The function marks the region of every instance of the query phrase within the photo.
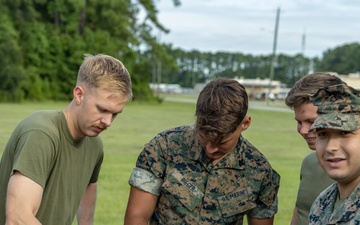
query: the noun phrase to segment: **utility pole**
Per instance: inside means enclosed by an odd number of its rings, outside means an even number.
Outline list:
[[[158,87],[159,87],[162,81],[162,70],[161,72],[162,67],[160,54],[159,54],[157,62],[157,77]],[[158,36],[158,38],[157,39],[159,47],[161,45],[160,42],[161,36],[161,32],[159,29]]]
[[[304,27],[303,35],[302,35],[301,52],[301,62],[299,66],[299,69],[298,70],[300,74],[299,74],[300,76],[305,73],[306,69],[305,68],[306,63],[305,60],[305,50],[306,38],[305,29]]]
[[[153,67],[152,76],[152,81],[155,86],[156,83],[156,94],[159,98],[161,90],[160,86],[161,84],[161,72],[162,74],[161,67],[161,59],[158,48],[159,48],[160,44],[161,32],[159,29],[158,34],[158,35],[156,39],[158,46],[158,47],[154,49],[154,46],[152,46],[153,51],[152,52],[153,62],[152,69]]]
[[[274,75],[274,67],[276,60],[276,49],[277,43],[278,27],[280,15],[280,9],[279,6],[277,10],[276,21],[274,35],[273,49],[271,65],[270,70],[270,74],[268,88],[268,92],[265,99],[266,99],[266,103],[269,104],[271,89],[272,89],[271,85]]]
[[[306,38],[306,33],[305,28],[302,36],[301,50],[302,48],[301,52],[303,57],[305,57],[305,52]]]

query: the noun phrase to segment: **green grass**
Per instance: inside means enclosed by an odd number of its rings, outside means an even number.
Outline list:
[[[156,105],[136,103],[128,103],[123,113],[117,117],[114,123],[108,130],[101,134],[105,147],[105,157],[98,185],[98,197],[95,218],[95,224],[122,225],[127,202],[129,190],[128,179],[136,160],[137,156],[147,142],[160,131],[179,125],[190,124],[194,123],[194,116],[195,104],[191,103],[164,102],[160,105]],[[275,225],[289,225],[296,197],[299,180],[299,171],[302,159],[309,151],[306,144],[296,132],[296,125],[292,113],[255,110],[250,109],[248,115],[252,116],[252,123],[248,130],[242,134],[257,147],[267,157],[274,168],[281,176],[281,181],[279,193],[279,210],[275,218]],[[33,111],[43,109],[63,109],[67,103],[28,103],[26,104],[0,104],[0,125],[0,154],[1,154],[12,131],[21,119]]]

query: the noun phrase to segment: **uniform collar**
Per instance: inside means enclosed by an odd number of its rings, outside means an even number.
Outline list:
[[[336,224],[348,221],[350,221],[355,217],[356,213],[358,210],[358,206],[360,203],[360,198],[359,200],[358,195],[360,192],[360,182],[357,186],[349,196],[341,202],[338,208],[333,210],[329,219],[329,223],[332,224]],[[332,210],[335,203],[335,198],[338,198],[339,191],[336,183],[335,182],[332,186],[331,190],[327,196],[325,200],[329,201],[331,199],[332,201],[330,207],[329,205],[330,210]]]
[[[218,168],[240,169],[244,169],[245,168],[244,161],[244,145],[245,139],[240,134],[239,140],[235,148],[231,151],[214,166],[213,165],[213,169]],[[200,143],[199,137],[197,133],[198,132],[194,130],[194,143],[191,148],[188,152],[187,157],[192,160],[198,161],[206,167],[207,167],[207,165],[211,164],[211,161],[207,156]]]

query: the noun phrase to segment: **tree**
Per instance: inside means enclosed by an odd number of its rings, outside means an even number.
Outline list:
[[[344,74],[355,73],[360,71],[360,63],[359,65],[360,57],[360,43],[350,43],[352,44],[347,44],[337,47],[334,49],[329,49],[323,54],[323,58],[315,68],[319,71],[329,71],[336,72],[339,74]]]
[[[77,70],[82,60],[84,53],[96,54],[101,53],[109,54],[123,61],[132,76],[134,87],[134,93],[135,99],[139,100],[143,97],[149,99],[152,95],[148,84],[151,73],[151,60],[163,61],[170,69],[176,66],[172,58],[168,55],[166,46],[157,42],[152,30],[157,29],[163,32],[169,32],[157,19],[157,11],[154,0],[140,0],[136,2],[129,0],[56,0],[52,1],[38,0],[0,0],[0,20],[0,54],[4,56],[0,60],[0,64],[5,66],[1,69],[0,74],[3,81],[0,86],[0,100],[12,100],[16,96],[10,96],[16,89],[24,99],[39,100],[51,99],[58,100],[66,100],[71,98],[71,91],[76,81]],[[140,22],[137,15],[142,8],[146,15],[146,20]],[[149,58],[148,53],[140,50],[144,45],[146,49],[153,49]],[[180,1],[174,0],[174,5],[180,5]]]
[[[7,15],[0,13],[0,35],[0,55],[0,101],[21,101],[25,95],[17,88],[22,85],[20,84],[24,77],[24,75],[21,58],[21,50],[17,42],[18,38],[19,40],[18,34],[14,28],[13,24]]]

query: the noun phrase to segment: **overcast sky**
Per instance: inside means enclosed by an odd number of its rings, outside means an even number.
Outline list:
[[[360,0],[180,0],[182,4],[180,7],[174,7],[172,0],[158,0],[157,5],[159,12],[158,17],[161,23],[170,30],[169,34],[159,34],[161,42],[172,43],[173,47],[188,50],[196,49],[200,51],[215,52],[219,51],[240,52],[245,54],[264,55],[272,54],[273,48],[277,9],[279,8],[280,12],[276,53],[281,53],[292,55],[303,52],[308,57],[321,57],[324,51],[346,44],[355,42],[360,43]],[[305,36],[305,42],[303,42],[303,36]]]

